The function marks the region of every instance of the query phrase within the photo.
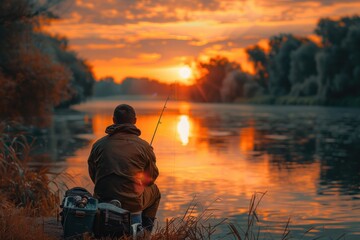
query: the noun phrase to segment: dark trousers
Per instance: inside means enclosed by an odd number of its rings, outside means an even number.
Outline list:
[[[97,182],[95,186],[94,195],[98,198],[100,202],[108,202],[115,199],[120,201],[123,209],[127,210],[131,212],[135,212],[142,211],[142,216],[154,219],[156,215],[159,206],[161,195],[159,190],[156,184],[152,184],[151,186],[145,187],[143,194],[137,197],[134,193],[126,193],[120,184],[121,180],[118,175],[112,174]]]
[[[160,192],[156,184],[153,184],[152,186],[146,187],[142,196],[143,208],[142,212],[142,216],[146,216],[146,217],[154,219],[156,215],[159,205],[161,196]]]

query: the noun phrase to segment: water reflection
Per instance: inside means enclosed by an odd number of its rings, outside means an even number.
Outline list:
[[[249,201],[254,191],[267,192],[258,213],[269,231],[273,233],[291,216],[294,234],[302,234],[310,227],[326,226],[329,231],[328,235],[349,232],[347,239],[356,239],[360,233],[359,210],[360,192],[360,160],[358,162],[360,138],[360,110],[343,110],[327,108],[303,108],[220,105],[201,105],[170,102],[153,141],[154,149],[161,174],[158,180],[158,184],[162,191],[162,199],[158,219],[161,224],[169,217],[182,216],[195,194],[201,204],[209,204],[219,197],[221,201],[214,203],[214,208],[220,209],[213,216],[228,217],[239,223],[246,221],[246,214]],[[87,112],[85,126],[91,127],[91,134],[78,133],[77,138],[85,138],[89,140],[89,144],[75,151],[71,157],[66,158],[66,173],[76,176],[77,183],[92,188],[92,184],[87,177],[87,158],[92,142],[105,134],[104,129],[112,123],[111,113],[117,102],[109,102],[98,108],[94,104],[78,108]],[[137,110],[139,127],[145,140],[151,141],[158,119],[158,115],[163,103],[135,102],[130,102]]]
[[[239,132],[240,136],[240,148],[242,152],[254,151],[255,141],[255,128],[252,126],[250,127],[241,128]]]
[[[190,126],[189,117],[186,115],[181,115],[179,118],[179,123],[178,121],[177,129],[182,145],[186,146],[187,145],[189,141],[190,131]]]

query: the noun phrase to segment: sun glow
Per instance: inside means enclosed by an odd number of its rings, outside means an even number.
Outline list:
[[[189,79],[192,75],[192,71],[190,67],[186,66],[182,67],[179,70],[179,75],[181,78],[181,79],[185,80]]]

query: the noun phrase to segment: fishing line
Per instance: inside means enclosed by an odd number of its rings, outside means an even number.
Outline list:
[[[161,120],[164,112],[167,107],[167,104],[173,91],[174,91],[174,98],[176,98],[176,94],[177,82],[175,82],[174,85],[174,89],[170,86],[169,94],[168,95],[165,101],[164,105],[162,109],[157,123],[151,140],[150,142],[150,146],[152,146],[153,142],[159,126],[162,123]],[[171,171],[170,175],[173,176],[174,176],[175,167],[176,155],[176,140],[175,140],[171,142],[174,144],[172,148],[166,148],[167,150],[172,149],[172,155],[169,151],[165,154],[169,156],[173,156],[174,163],[173,161],[173,166],[171,167]],[[176,139],[176,129],[174,129],[174,139]],[[164,151],[166,152],[166,150]]]
[[[170,97],[170,94],[168,95],[163,107],[157,123],[155,130],[150,143],[150,146],[152,146],[153,141],[157,131],[158,127],[161,122],[161,119],[164,111],[166,107],[166,105]]]

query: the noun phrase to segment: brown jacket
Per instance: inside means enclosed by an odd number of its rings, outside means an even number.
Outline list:
[[[156,158],[152,147],[145,141],[140,138],[141,131],[134,124],[115,124],[108,127],[105,132],[108,134],[94,143],[88,161],[88,168],[90,177],[95,184],[95,195],[106,196],[110,195],[125,201],[132,201],[132,199],[139,199],[143,192],[145,187],[152,185],[155,181],[159,174],[156,164]],[[115,174],[116,183],[114,183],[114,176]]]

